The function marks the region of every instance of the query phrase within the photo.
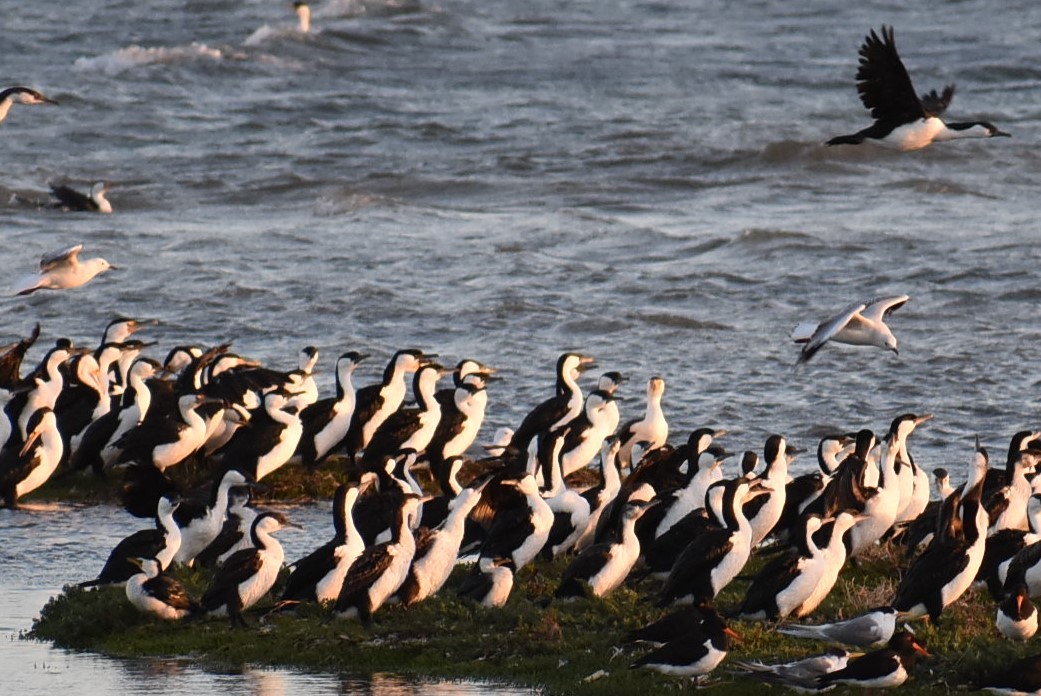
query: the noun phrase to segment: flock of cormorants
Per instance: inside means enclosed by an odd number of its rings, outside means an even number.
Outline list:
[[[723,431],[699,427],[681,444],[670,443],[660,376],[647,380],[645,416],[621,424],[616,395],[626,377],[607,370],[584,395],[579,377],[595,366],[591,357],[567,351],[556,362],[554,394],[530,410],[514,430],[504,429],[482,458],[468,458],[482,425],[495,369],[469,358],[456,364],[449,388],[437,389],[447,370],[421,349],[401,349],[391,357],[379,382],[356,388],[351,377],[366,355],[350,350],[336,359],[335,394],[322,397],[313,377],[319,351],[306,347],[295,370],[277,371],[230,352],[229,346],[171,348],[162,363],[142,354],[152,345],[132,337],[146,323],[120,317],[106,326],[99,346],[88,350],[58,338],[31,373],[22,377],[22,361],[39,336],[39,328],[0,353],[0,493],[9,507],[54,475],[121,475],[125,509],[156,523],[117,544],[97,578],[83,584],[124,583],[130,603],[165,620],[200,614],[228,616],[235,625],[246,625],[243,613],[272,591],[285,560],[275,534],[291,522],[281,514],[251,507],[252,488],[278,468],[296,459],[307,469],[344,465],[353,484],[340,486],[333,499],[333,538],[293,565],[278,606],[320,601],[336,615],[367,621],[389,601],[409,606],[439,592],[461,558],[473,563],[458,592],[489,608],[509,600],[515,574],[538,557],[569,557],[554,594],[559,600],[604,597],[638,573],[660,579],[656,602],[669,611],[662,620],[627,638],[661,644],[632,664],[683,676],[706,676],[724,659],[729,629],[712,602],[745,568],[752,553],[776,552],[753,579],[734,615],[752,621],[811,617],[851,560],[890,537],[904,541],[911,559],[889,604],[840,624],[782,626],[787,634],[859,646],[887,645],[860,658],[833,649],[809,665],[744,665],[747,675],[809,690],[840,683],[893,687],[904,681],[923,647],[896,620],[927,616],[935,624],[975,581],[986,583],[996,602],[996,628],[1011,640],[1027,640],[1037,632],[1037,612],[1029,598],[1041,592],[1041,477],[1029,479],[1041,453],[1041,432],[1021,431],[1012,438],[1003,470],[990,468],[986,449],[978,442],[963,485],[952,489],[944,469],[933,473],[942,500],[930,500],[930,478],[909,453],[909,437],[931,415],[900,414],[880,438],[871,430],[823,436],[816,447],[817,471],[792,478],[788,466],[799,451],[781,435],[770,435],[761,455],[745,451],[737,474],[724,474]],[[175,562],[216,567],[210,588],[196,601],[166,571]],[[204,462],[213,484],[201,498],[183,494],[170,475],[189,461]],[[414,405],[405,405],[410,374]]]
[[[320,601],[337,615],[367,621],[389,601],[409,606],[438,592],[463,556],[474,563],[459,592],[490,608],[508,602],[516,573],[539,556],[571,558],[555,591],[558,598],[604,597],[624,583],[638,566],[661,581],[657,603],[673,612],[627,637],[659,645],[632,664],[674,675],[703,678],[724,660],[731,631],[711,603],[767,545],[778,551],[751,582],[736,616],[769,621],[810,616],[831,591],[847,563],[884,540],[902,538],[912,557],[889,604],[838,624],[782,626],[786,634],[848,645],[882,647],[859,657],[838,648],[786,665],[735,662],[750,677],[799,689],[821,690],[840,683],[882,688],[901,685],[925,648],[896,620],[927,616],[934,622],[977,581],[986,584],[996,602],[996,628],[1011,640],[1027,640],[1037,632],[1037,612],[1030,599],[1041,591],[1041,476],[1030,480],[1041,453],[1041,433],[1024,431],[1013,436],[1003,470],[989,468],[988,452],[978,443],[963,485],[949,489],[945,471],[935,472],[941,500],[931,501],[929,477],[908,452],[908,438],[930,415],[900,414],[880,438],[872,430],[827,435],[817,445],[818,471],[792,478],[787,467],[798,451],[779,434],[768,437],[762,453],[745,452],[739,475],[727,476],[722,465],[733,454],[719,445],[720,430],[698,428],[681,444],[671,444],[662,406],[664,379],[649,379],[645,417],[621,425],[615,393],[626,380],[619,372],[604,372],[586,396],[578,384],[593,359],[570,351],[557,360],[555,391],[477,461],[467,458],[481,427],[495,370],[471,358],[456,364],[450,388],[437,389],[448,370],[420,349],[400,350],[390,358],[380,382],[355,389],[351,377],[366,355],[351,350],[336,358],[334,395],[322,397],[312,375],[318,351],[305,347],[296,369],[279,372],[234,354],[228,346],[172,348],[161,363],[142,354],[151,345],[130,337],[142,324],[124,317],[109,324],[97,349],[84,350],[60,338],[27,377],[20,367],[40,328],[0,354],[0,495],[9,508],[58,472],[122,470],[126,510],[156,523],[120,541],[94,583],[124,583],[132,605],[165,620],[201,614],[228,616],[235,625],[246,625],[243,613],[272,591],[285,560],[275,533],[292,523],[281,514],[251,507],[251,488],[293,459],[312,470],[341,457],[356,483],[339,487],[333,501],[334,538],[294,564],[278,606]],[[953,98],[954,85],[918,97],[895,48],[892,28],[870,33],[861,48],[857,90],[876,123],[855,134],[831,139],[829,145],[875,142],[908,151],[953,138],[1007,136],[988,122],[944,123],[938,118]],[[857,305],[796,337],[807,344],[801,363],[829,340],[897,348],[882,318],[908,299],[905,295]],[[40,275],[19,291],[77,287],[108,268],[78,263],[79,245],[41,263]],[[1041,657],[1027,658],[981,686],[1000,693],[1034,693],[1041,689]],[[197,500],[183,496],[167,472],[193,458],[215,465],[210,493]],[[174,563],[211,565],[217,568],[210,588],[196,601],[166,571]],[[102,183],[86,195],[54,190],[62,204],[109,213]],[[15,87],[0,92],[0,122],[14,104],[53,103],[34,89]],[[594,485],[575,484],[592,464],[601,474]],[[418,482],[419,469],[430,469],[433,485]],[[415,406],[405,406],[410,374]]]

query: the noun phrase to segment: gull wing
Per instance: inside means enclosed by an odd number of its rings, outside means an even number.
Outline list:
[[[872,29],[859,50],[860,62],[856,77],[858,92],[862,102],[876,120],[898,125],[922,118],[925,114],[908,73],[897,52],[892,27],[883,26],[881,39]]]
[[[840,313],[820,324],[807,342],[799,356],[798,363],[807,362],[829,340],[845,327],[858,313],[865,309],[866,305],[862,303],[854,303],[849,305]]]
[[[909,301],[910,297],[906,295],[881,297],[870,300],[862,313],[863,318],[870,322],[880,322]]]
[[[43,255],[40,262],[40,272],[45,273],[61,265],[68,264],[74,264],[78,262],[78,256],[83,247],[83,243],[58,251]]]
[[[793,329],[790,335],[792,340],[797,343],[807,343],[819,327],[819,323],[815,322],[802,322]]]

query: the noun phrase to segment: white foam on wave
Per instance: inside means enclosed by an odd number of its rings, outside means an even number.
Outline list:
[[[78,57],[72,66],[75,70],[87,72],[98,72],[108,75],[116,75],[139,66],[154,64],[167,64],[198,59],[222,60],[224,56],[220,49],[213,48],[201,43],[193,43],[187,46],[165,47],[145,47],[137,45],[131,45],[110,53],[94,57]]]
[[[300,36],[305,36],[298,27],[286,26],[273,27],[269,25],[262,25],[251,34],[244,42],[243,46],[255,46],[270,40],[287,37]]]
[[[383,196],[377,194],[346,191],[328,194],[319,198],[315,205],[315,214],[323,217],[349,214],[369,208],[389,207],[399,204],[399,200],[391,197]]]
[[[315,16],[322,17],[390,16],[394,15],[421,11],[423,7],[419,0],[331,0],[316,10]]]

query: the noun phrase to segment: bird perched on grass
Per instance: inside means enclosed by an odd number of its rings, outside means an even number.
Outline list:
[[[131,604],[142,612],[149,613],[166,620],[176,620],[201,612],[203,608],[189,596],[180,582],[163,574],[158,561],[154,558],[132,558],[131,562],[142,570],[127,580],[125,588],[126,595]]]
[[[728,638],[739,639],[738,635],[725,625],[721,617],[712,608],[705,608],[701,624],[693,624],[686,633],[641,657],[631,664],[631,668],[644,667],[670,676],[691,678],[698,682],[717,667],[725,657],[729,648]]]
[[[866,654],[861,657],[850,660],[846,667],[820,676],[817,680],[817,686],[824,688],[838,684],[852,685],[867,688],[888,688],[902,685],[907,679],[918,655],[930,656],[927,650],[917,641],[912,633],[903,630],[894,634],[886,647]]]
[[[229,616],[233,626],[247,627],[242,613],[255,604],[272,589],[283,564],[284,556],[282,547],[272,534],[286,526],[296,526],[280,513],[268,511],[258,515],[251,528],[253,548],[241,550],[231,555],[217,572],[209,588],[202,598],[201,604],[209,614],[217,616]]]
[[[882,606],[855,617],[842,621],[818,625],[789,625],[778,628],[781,633],[792,636],[865,647],[889,641],[895,632],[897,613],[891,606]]]
[[[816,691],[816,682],[820,677],[845,668],[850,658],[859,656],[839,647],[832,647],[819,654],[786,663],[770,665],[754,661],[735,661],[734,665],[744,670],[742,676],[772,684],[778,684],[800,691]]]

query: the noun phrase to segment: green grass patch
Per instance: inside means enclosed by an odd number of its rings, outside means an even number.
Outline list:
[[[646,670],[630,670],[629,663],[648,648],[620,644],[625,632],[659,618],[665,611],[653,607],[656,585],[650,579],[628,584],[606,598],[559,602],[550,598],[567,559],[539,563],[522,570],[509,603],[502,609],[488,610],[457,598],[454,590],[466,569],[459,569],[439,595],[407,610],[395,605],[382,608],[368,629],[354,620],[338,619],[319,606],[302,606],[292,612],[272,613],[270,600],[248,612],[251,629],[234,629],[224,618],[163,622],[139,613],[128,604],[121,586],[84,590],[68,587],[45,606],[27,637],[52,641],[60,646],[120,657],[186,657],[215,669],[238,668],[247,663],[297,667],[363,675],[384,672],[433,678],[488,680],[540,687],[548,694],[645,694],[649,691],[687,685]],[[917,622],[914,629],[934,657],[920,662],[902,694],[939,694],[963,689],[967,685],[1033,650],[1004,640],[994,627],[994,604],[984,592],[971,591],[945,613],[940,628]],[[815,615],[814,622],[848,617],[889,600],[898,577],[894,568],[905,565],[881,550],[844,571],[835,589]],[[781,635],[773,623],[732,621],[730,625],[742,636],[727,658],[775,662],[817,653],[822,645]],[[712,676],[711,692],[721,694],[745,694],[753,683],[734,676],[725,662]],[[182,568],[174,572],[194,594],[200,595],[210,580],[206,573]],[[717,600],[723,614],[739,604],[748,580],[737,580]],[[749,578],[764,562],[755,558],[745,572]]]

